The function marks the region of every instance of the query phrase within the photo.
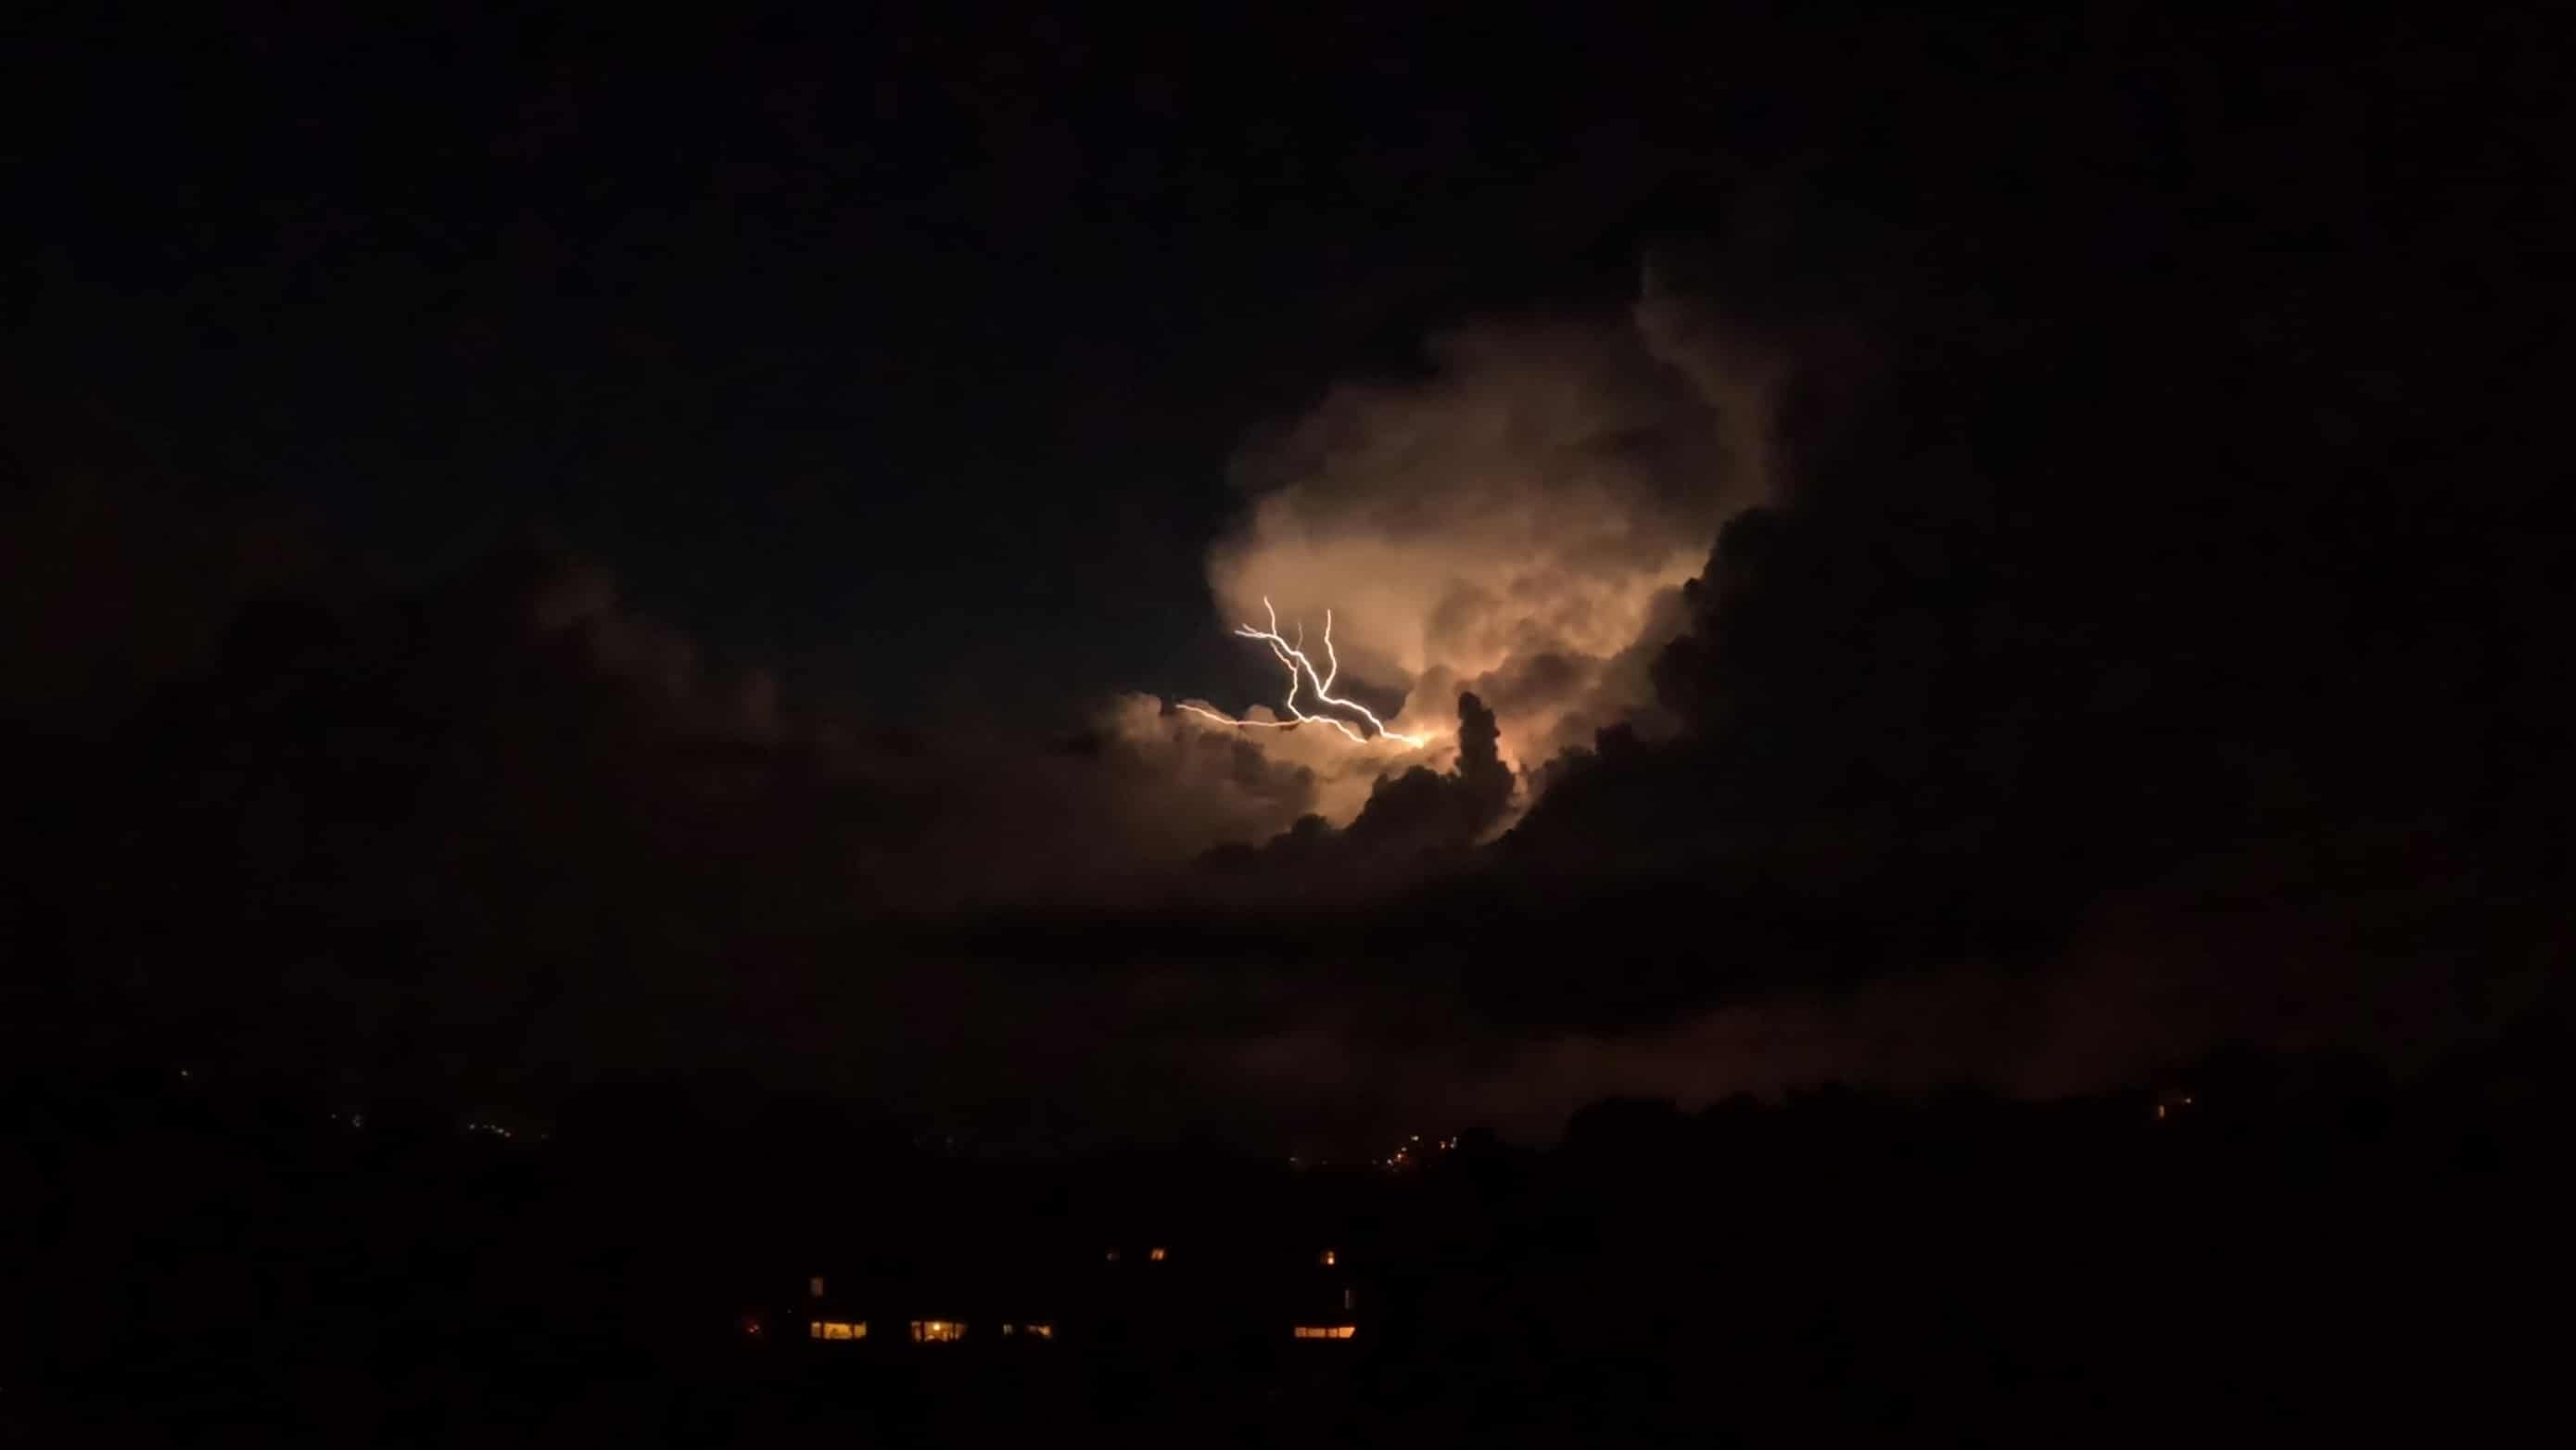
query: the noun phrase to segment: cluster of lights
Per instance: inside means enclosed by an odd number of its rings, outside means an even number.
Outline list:
[[[465,1130],[470,1133],[482,1133],[494,1135],[506,1139],[516,1136],[510,1128],[497,1123],[476,1121],[465,1124]]]
[[[1432,1140],[1426,1147],[1422,1135],[1414,1134],[1390,1154],[1378,1160],[1381,1166],[1391,1170],[1399,1171],[1416,1166],[1430,1156],[1454,1150],[1459,1142],[1455,1135]]]
[[[909,1337],[913,1343],[955,1343],[967,1339],[969,1326],[963,1321],[917,1320],[908,1322]],[[868,1338],[868,1323],[864,1320],[813,1319],[808,1320],[808,1338],[820,1341],[856,1341]],[[1043,1321],[1001,1322],[999,1332],[1002,1337],[1053,1341],[1055,1324]],[[1295,1339],[1353,1339],[1357,1327],[1344,1324],[1319,1326],[1292,1325]],[[765,1325],[757,1314],[744,1314],[738,1322],[745,1336],[762,1337]],[[828,1285],[822,1275],[813,1275],[807,1281],[809,1299],[823,1299]],[[1325,1247],[1316,1253],[1319,1264],[1328,1268],[1339,1264],[1338,1250]],[[1356,1291],[1347,1287],[1342,1290],[1342,1306],[1345,1312],[1355,1307]],[[1167,1249],[1158,1245],[1147,1250],[1148,1260],[1159,1262],[1167,1259]],[[1119,1248],[1106,1249],[1106,1259],[1115,1264],[1122,1256]],[[497,1125],[476,1123],[468,1127],[500,1130]],[[1442,1141],[1444,1146],[1455,1144],[1455,1138]]]
[[[1291,719],[1270,721],[1240,720],[1198,705],[1184,703],[1179,707],[1227,726],[1289,729],[1310,722],[1330,726],[1355,743],[1387,738],[1418,749],[1429,737],[1392,731],[1378,716],[1356,701],[1332,696],[1329,692],[1338,675],[1338,659],[1332,643],[1332,612],[1325,613],[1324,647],[1327,653],[1327,668],[1320,674],[1302,648],[1303,630],[1301,621],[1294,645],[1279,632],[1275,609],[1266,595],[1263,600],[1270,622],[1266,630],[1244,623],[1234,632],[1239,636],[1265,642],[1288,672],[1289,686],[1283,705]],[[1348,720],[1330,715],[1308,713],[1297,704],[1301,680],[1310,684],[1317,699],[1324,705],[1354,712],[1375,734],[1364,733]]]

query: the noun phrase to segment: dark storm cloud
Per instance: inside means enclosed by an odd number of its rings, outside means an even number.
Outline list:
[[[1198,862],[1204,879],[1223,883],[1220,894],[1236,899],[1348,900],[1378,896],[1433,872],[1456,868],[1505,813],[1516,787],[1514,774],[1499,756],[1497,715],[1471,692],[1457,699],[1456,765],[1445,773],[1421,766],[1376,780],[1362,809],[1346,828],[1334,828],[1318,815],[1305,815],[1291,828],[1260,845],[1233,843],[1210,852]]]
[[[976,1075],[1053,1061],[1063,1069],[1170,1014],[1126,993],[1150,960],[1086,989],[977,954],[956,926],[991,908],[1135,907],[1167,897],[1170,874],[1221,840],[1265,837],[1312,807],[1312,781],[1234,739],[1195,733],[1153,747],[1078,717],[1055,729],[889,727],[796,706],[761,670],[730,664],[624,602],[606,568],[555,548],[528,545],[426,588],[265,596],[238,610],[206,665],[170,682],[94,749],[10,759],[12,777],[41,775],[26,821],[57,839],[56,858],[13,885],[0,920],[38,923],[64,960],[88,965],[65,989],[107,1001],[195,1052],[361,1080],[378,1074],[543,1089],[599,1075],[715,1066],[954,1103],[971,1096]]]
[[[529,555],[413,596],[348,588],[244,618],[220,663],[95,751],[20,756],[51,858],[11,889],[92,990],[204,1043],[344,1069],[530,1076],[717,1061],[832,1078],[908,1102],[1050,1087],[1142,1121],[1186,1098],[1255,1117],[1487,1116],[1529,1128],[1601,1091],[1710,1095],[1829,1076],[2071,1089],[2231,1036],[2416,1048],[2541,994],[2566,964],[2569,560],[2551,282],[2540,152],[2486,139],[2490,69],[2366,30],[2213,71],[2188,25],[2142,18],[1991,46],[1915,21],[1798,72],[1839,81],[1836,105],[1782,105],[1709,216],[1653,247],[1639,306],[1436,327],[1435,367],[1341,385],[1237,455],[1255,497],[1206,568],[1230,615],[1285,578],[1340,613],[1352,671],[1444,737],[1422,762],[1325,734],[1213,730],[1138,696],[1048,719],[873,722],[815,711],[621,601],[605,569]],[[2479,84],[2385,112],[2300,80],[2383,51]],[[166,611],[202,623],[240,596],[228,567]],[[12,537],[13,580],[40,576],[65,530]],[[13,675],[67,668],[55,634],[32,630]],[[148,550],[123,574],[146,596],[170,574]],[[963,488],[1015,535],[1055,539]]]
[[[1502,842],[1364,906],[1241,918],[1194,941],[1210,956],[1309,964],[1317,989],[1271,1025],[1211,1047],[1212,1058],[1272,1091],[1536,1115],[1598,1090],[1710,1093],[1841,1074],[1920,1084],[1966,1075],[2027,1092],[2093,1087],[2226,1039],[2358,1043],[2401,1056],[2481,1029],[2565,970],[2564,857],[2551,824],[2576,781],[2560,718],[2570,690],[2536,621],[2570,614],[2555,443],[2540,379],[2562,370],[2564,346],[2509,300],[2542,290],[2531,250],[2480,241],[2478,217],[2527,242],[2495,193],[2435,190],[2407,203],[2338,189],[2358,142],[2332,108],[2236,127],[2197,113],[2142,125],[2068,79],[2057,131],[2001,129],[1992,109],[1927,107],[1899,189],[1888,161],[1776,176],[1742,224],[1669,254],[1667,326],[1686,335],[1712,317],[1794,365],[1762,375],[1775,409],[1764,505],[1734,517],[1631,669],[1650,683],[1661,728],[1612,730],[1534,775],[1530,810]],[[1476,684],[1495,707],[1579,684],[1577,661],[1539,649]],[[2337,206],[2377,229],[2370,247],[2323,252],[2296,239]],[[1316,823],[1271,848],[1321,859],[1345,839]],[[2169,180],[2149,186],[2107,159],[2126,154]],[[1876,215],[1857,219],[1835,190],[1872,197]],[[2120,63],[2190,68],[2171,52]]]

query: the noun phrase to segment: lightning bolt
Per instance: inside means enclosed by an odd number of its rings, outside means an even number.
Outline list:
[[[1430,737],[1393,731],[1378,716],[1356,701],[1334,696],[1329,692],[1338,675],[1338,659],[1332,643],[1332,612],[1327,609],[1324,636],[1328,667],[1320,674],[1303,648],[1303,627],[1300,623],[1297,643],[1291,644],[1279,631],[1275,609],[1266,595],[1263,600],[1270,622],[1266,630],[1244,623],[1233,632],[1239,636],[1264,642],[1288,672],[1289,686],[1283,705],[1292,718],[1278,721],[1241,720],[1194,704],[1183,703],[1178,707],[1228,726],[1288,729],[1309,722],[1330,726],[1357,744],[1374,739],[1391,739],[1419,749]],[[1366,735],[1347,720],[1329,715],[1308,713],[1297,704],[1301,683],[1311,686],[1313,694],[1322,704],[1353,711],[1376,733]]]

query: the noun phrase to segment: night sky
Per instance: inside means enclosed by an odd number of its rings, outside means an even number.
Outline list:
[[[1422,328],[1477,296],[1634,288],[1622,227],[1670,181],[1724,168],[1643,136],[1622,93],[1659,91],[1695,108],[1691,78],[1648,76],[1655,56],[1613,52],[1497,106],[1490,71],[1545,60],[1542,26],[1453,47],[1432,27],[1316,12],[1282,32],[1141,22],[1122,33],[1020,18],[907,16],[891,6],[873,23],[780,20],[704,30],[528,23],[509,11],[408,30],[227,17],[202,31],[90,22],[38,140],[18,157],[65,206],[29,261],[37,288],[21,357],[107,398],[143,444],[210,486],[280,493],[398,572],[455,564],[537,520],[614,562],[636,597],[722,643],[902,710],[935,691],[1029,701],[1113,677],[1177,689],[1235,656],[1209,647],[1200,552],[1238,503],[1223,485],[1225,457],[1245,432],[1355,368],[1403,362]]]
[[[1361,7],[1099,24],[960,8],[579,22],[457,7],[413,27],[245,5],[180,20],[65,7],[23,44],[6,142],[13,298],[0,357],[0,697],[24,868],[1,897],[26,1010],[56,1040],[233,1058],[337,1082],[453,1083],[536,1102],[599,1078],[712,1071],[807,1083],[1029,1135],[1033,1100],[1093,1125],[1325,1133],[1427,1114],[1534,1134],[1604,1091],[1710,1096],[1828,1078],[2059,1093],[2129,1078],[2226,1041],[2353,1046],[2402,1065],[2565,1004],[2570,577],[2556,305],[2571,204],[2549,35],[2101,5],[2048,21],[1836,17],[1754,6],[1677,31],[1559,15],[1420,21]],[[1425,744],[1225,725],[1178,707],[1275,720],[1285,676],[1265,646],[1229,634],[1269,596],[1316,635],[1334,609],[1343,693]]]

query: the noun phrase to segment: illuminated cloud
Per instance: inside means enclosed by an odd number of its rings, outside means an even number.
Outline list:
[[[1720,522],[1762,495],[1765,377],[1717,345],[1722,331],[1653,290],[1628,313],[1469,327],[1430,338],[1427,378],[1342,384],[1283,432],[1240,453],[1234,471],[1254,501],[1209,557],[1209,579],[1220,611],[1230,620],[1294,619],[1334,615],[1342,692],[1400,704],[1387,725],[1430,742],[1422,757],[1392,751],[1335,759],[1304,731],[1257,731],[1259,745],[1318,771],[1322,813],[1339,822],[1356,816],[1377,776],[1422,763],[1449,766],[1457,697],[1474,691],[1499,715],[1506,763],[1523,772],[1652,706],[1646,664],[1685,623],[1678,587],[1701,570]]]

